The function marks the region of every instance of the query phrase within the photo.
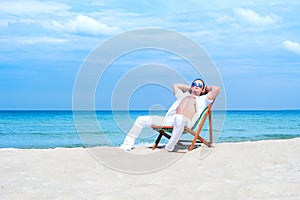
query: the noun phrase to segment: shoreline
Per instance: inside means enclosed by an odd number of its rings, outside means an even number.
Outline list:
[[[119,146],[108,146],[102,145],[104,146],[99,146],[95,145],[97,146],[88,146],[90,147],[80,146],[63,147],[57,146],[59,147],[51,147],[47,148],[43,147],[39,148],[35,147],[26,147],[22,148],[16,147],[0,147],[0,152],[2,149],[6,149],[25,150],[34,150],[61,149],[77,149],[98,148],[116,148]],[[260,142],[269,141],[283,141],[287,140],[300,139],[300,135],[299,137],[298,135],[294,137],[291,134],[291,137],[283,138],[279,138],[261,139],[257,139],[240,141],[240,140],[228,142],[229,141],[223,141],[215,143],[213,143],[214,145],[227,144],[246,143]],[[142,143],[138,144],[133,145],[136,147],[152,147],[153,143]]]
[[[219,143],[203,158],[199,157],[200,150],[205,148],[201,147],[183,155],[175,162],[161,169],[151,173],[136,174],[120,172],[104,165],[96,159],[84,148],[25,149],[5,148],[0,149],[0,199],[7,199],[98,199],[180,199],[184,198],[211,199],[300,199],[300,138],[293,139],[269,140],[251,142]],[[96,147],[100,152],[108,153],[112,159],[129,161],[123,158],[125,153],[113,147]],[[150,153],[151,149],[143,147],[137,147],[132,153]],[[155,150],[155,154],[164,157],[179,155],[176,153],[165,153],[160,150]]]

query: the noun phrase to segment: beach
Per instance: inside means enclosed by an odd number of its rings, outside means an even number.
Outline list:
[[[203,157],[199,156],[200,150],[206,147],[200,147],[190,152],[181,155],[179,159],[164,168],[152,172],[135,174],[113,169],[98,160],[85,148],[26,149],[0,148],[0,199],[125,199],[300,199],[300,138],[282,140],[269,140],[252,142],[224,143],[216,144],[214,148]],[[113,159],[122,160],[125,154],[138,154],[145,155],[150,154],[152,150],[146,147],[138,147],[131,153],[123,152],[114,147],[98,147],[97,151],[109,152],[113,157]],[[158,148],[155,154],[165,157],[177,155],[179,153],[168,153]]]

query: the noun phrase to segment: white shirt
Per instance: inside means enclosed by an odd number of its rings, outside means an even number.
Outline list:
[[[197,120],[200,116],[203,111],[209,104],[213,102],[213,100],[209,100],[207,97],[207,95],[203,95],[201,96],[197,96],[196,99],[196,112],[193,117],[191,125],[194,125]],[[169,109],[167,113],[166,112],[166,117],[172,116],[172,115],[176,114],[176,110],[182,100],[186,97],[192,95],[188,92],[184,92],[180,90],[175,94],[175,95],[177,99],[172,105]]]

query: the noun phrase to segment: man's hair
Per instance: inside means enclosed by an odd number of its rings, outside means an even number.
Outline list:
[[[203,87],[202,85],[203,89],[205,87],[205,83],[201,78],[197,78],[192,82],[191,86],[195,81],[201,81],[203,83]],[[208,93],[206,90],[205,92],[200,94],[199,96],[204,95]]]
[[[202,79],[198,78],[194,80],[191,85],[196,81],[201,81],[203,84],[203,88],[205,85],[205,83]]]

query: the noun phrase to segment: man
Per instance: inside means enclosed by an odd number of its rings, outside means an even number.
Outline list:
[[[173,129],[171,137],[165,147],[165,150],[169,151],[173,151],[175,146],[183,132],[185,126],[191,128],[197,120],[202,112],[208,105],[214,101],[220,90],[219,86],[205,86],[204,81],[200,79],[195,79],[190,86],[183,84],[174,84],[173,87],[174,94],[177,99],[170,108],[165,116],[166,117],[158,116],[139,116],[136,120],[133,126],[125,138],[123,144],[119,147],[125,151],[130,151],[134,144],[135,140],[139,135],[144,127],[150,127],[153,125],[168,125],[173,126]]]

